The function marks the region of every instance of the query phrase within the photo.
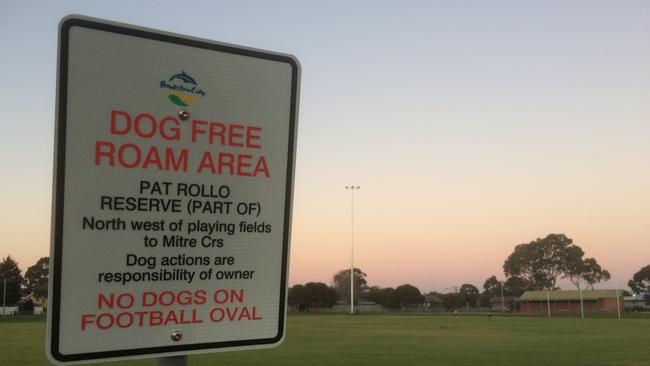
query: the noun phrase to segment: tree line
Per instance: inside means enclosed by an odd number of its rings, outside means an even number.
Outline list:
[[[17,263],[10,255],[3,258],[0,264],[0,301],[4,301],[7,306],[13,306],[19,303],[22,298],[31,295],[34,299],[41,300],[46,300],[48,292],[49,266],[49,257],[42,257],[33,265],[29,267],[23,275]]]
[[[569,279],[578,289],[593,288],[595,284],[611,279],[610,273],[599,265],[595,258],[585,258],[583,250],[564,234],[550,234],[545,237],[517,245],[503,263],[504,280],[499,280],[495,274],[485,280],[482,291],[472,284],[463,284],[453,292],[444,294],[435,292],[422,294],[418,288],[410,284],[384,288],[368,285],[367,274],[358,268],[354,268],[354,302],[358,304],[361,299],[380,304],[390,309],[427,305],[432,306],[442,306],[448,309],[454,309],[466,306],[475,306],[488,307],[492,298],[501,296],[518,297],[528,290],[556,290],[558,279]],[[4,298],[8,306],[15,305],[22,298],[29,295],[36,299],[47,300],[49,272],[49,257],[43,257],[27,269],[23,275],[17,263],[10,255],[0,261],[0,301]],[[350,269],[335,272],[330,285],[320,282],[313,282],[295,285],[289,289],[288,298],[289,304],[299,309],[306,310],[316,307],[330,307],[339,302],[350,304]],[[635,294],[650,292],[650,265],[647,265],[634,274],[627,284]]]
[[[503,297],[519,297],[527,290],[558,290],[557,281],[561,279],[568,279],[578,290],[593,289],[596,284],[610,279],[611,275],[608,270],[602,268],[595,258],[585,257],[584,250],[564,234],[550,234],[545,237],[515,246],[514,251],[504,260],[503,269],[506,278],[501,282],[494,274],[485,280],[482,292],[473,284],[463,284],[450,293],[431,292],[423,295],[417,287],[407,284],[396,287],[381,288],[377,286],[368,286],[367,275],[359,268],[354,269],[354,301],[357,305],[361,299],[380,304],[389,309],[407,308],[417,306],[440,306],[450,310],[471,306],[490,307],[491,299]],[[289,289],[289,304],[300,310],[307,310],[317,307],[330,307],[338,302],[350,305],[350,269],[338,271],[333,277],[330,286],[321,282],[313,282],[302,285],[296,285]],[[639,270],[627,284],[634,293],[650,292],[650,264]]]

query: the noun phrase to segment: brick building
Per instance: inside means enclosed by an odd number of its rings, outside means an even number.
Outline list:
[[[526,291],[520,298],[516,300],[518,312],[524,314],[547,314],[549,307],[551,314],[580,314],[580,291]],[[623,311],[623,298],[622,291],[618,292],[619,301],[617,302],[617,290],[586,290],[582,292],[583,305],[585,314],[606,313],[617,314],[617,305]]]

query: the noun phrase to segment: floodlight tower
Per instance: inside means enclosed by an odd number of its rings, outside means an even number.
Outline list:
[[[350,293],[350,314],[354,314],[354,192],[361,188],[358,186],[345,186],[345,190],[346,189],[351,191],[351,259],[350,278],[351,276],[350,282],[351,286]]]

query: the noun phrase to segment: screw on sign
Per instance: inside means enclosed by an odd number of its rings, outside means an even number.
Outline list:
[[[184,121],[188,119],[190,115],[188,111],[186,110],[179,110],[178,115],[179,118]]]
[[[171,339],[176,342],[180,341],[182,338],[182,332],[178,331],[179,330],[174,330],[171,335]]]

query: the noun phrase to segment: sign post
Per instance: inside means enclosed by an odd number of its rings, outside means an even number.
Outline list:
[[[52,262],[47,333],[47,354],[51,361],[62,364],[133,358],[159,357],[159,364],[182,364],[188,354],[274,347],[282,342],[285,330],[287,281],[300,71],[298,61],[289,55],[241,47],[80,16],[68,16],[60,23],[51,258]]]
[[[156,362],[156,366],[186,366],[187,364],[187,356],[173,356],[169,357],[164,357],[158,358]]]

